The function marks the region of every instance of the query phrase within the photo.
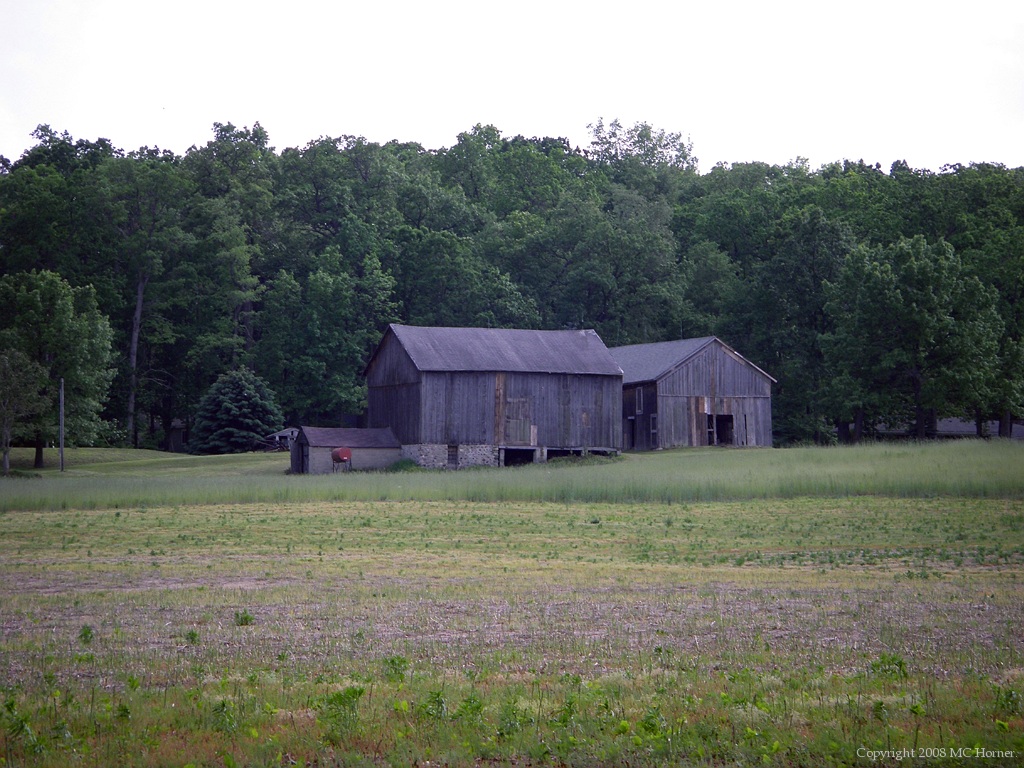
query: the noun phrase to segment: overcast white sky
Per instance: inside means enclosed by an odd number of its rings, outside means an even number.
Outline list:
[[[607,3],[570,0],[522,0],[506,3],[466,0],[258,1],[254,0],[0,0],[0,154],[14,160],[35,143],[30,134],[41,122],[80,139],[107,138],[124,150],[153,145],[181,153],[212,138],[212,123],[262,124],[279,150],[325,136],[358,135],[376,142],[415,141],[430,149],[450,146],[477,123],[493,124],[506,136],[563,136],[581,147],[589,143],[588,123],[617,118],[626,126],[642,121],[690,137],[704,173],[720,161],[785,163],[801,155],[814,167],[846,157],[883,165],[904,158],[913,167],[937,170],[944,164],[988,161],[1024,167],[1024,4],[1017,0],[930,1],[736,0]]]

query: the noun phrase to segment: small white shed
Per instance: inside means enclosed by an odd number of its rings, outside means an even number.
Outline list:
[[[356,470],[385,469],[402,458],[401,445],[389,428],[364,429],[354,428],[328,428],[301,426],[291,448],[291,473],[296,474],[321,474],[330,473],[336,470],[331,454],[335,448],[349,448],[352,456],[350,468]]]

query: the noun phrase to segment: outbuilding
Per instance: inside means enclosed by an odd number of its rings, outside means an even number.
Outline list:
[[[472,465],[498,466],[546,460],[553,456],[591,452],[613,454],[621,449],[622,372],[594,330],[551,331],[511,329],[424,327],[391,324],[367,365],[368,423],[371,427],[390,427],[403,446],[404,455],[422,466],[455,468]]]
[[[714,336],[611,348],[610,353],[623,371],[622,422],[624,450],[647,450],[686,446],[734,445],[739,446],[772,446],[771,389],[775,379]]]
[[[278,431],[264,438],[264,442],[268,450],[276,450],[281,451],[290,450],[292,445],[298,434],[298,428],[290,427]]]
[[[341,469],[367,470],[387,468],[402,458],[401,445],[390,429],[329,428],[300,426],[291,448],[291,473],[296,474],[325,474]],[[350,461],[336,462],[332,456],[334,449],[349,449],[351,456]]]

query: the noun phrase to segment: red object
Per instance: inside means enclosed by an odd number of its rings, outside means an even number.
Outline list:
[[[331,451],[331,456],[334,463],[341,463],[350,462],[352,457],[352,452],[350,448],[336,448]]]

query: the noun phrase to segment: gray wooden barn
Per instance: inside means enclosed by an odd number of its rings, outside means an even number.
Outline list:
[[[368,423],[370,427],[390,427],[402,444],[404,455],[423,466],[456,468],[471,465],[500,466],[546,460],[553,456],[588,452],[617,453],[621,445],[622,372],[594,330],[565,331],[469,328],[419,327],[393,324],[389,327],[367,365]]]
[[[647,450],[686,446],[731,445],[742,446],[772,446],[771,389],[775,379],[714,336],[700,338],[611,348],[610,352],[623,371],[623,447],[627,450]]]
[[[296,474],[322,474],[334,472],[336,468],[330,452],[336,448],[347,448],[351,450],[351,462],[345,469],[363,470],[387,468],[402,458],[401,445],[390,429],[327,428],[300,426],[296,437],[291,444],[291,473]]]

